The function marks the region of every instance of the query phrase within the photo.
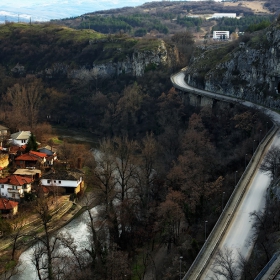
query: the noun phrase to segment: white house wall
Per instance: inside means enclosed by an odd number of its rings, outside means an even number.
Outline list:
[[[50,186],[67,187],[71,187],[76,188],[82,181],[81,179],[76,181],[70,180],[59,180],[45,179],[41,179],[41,185],[46,186]]]
[[[20,199],[20,197],[23,197],[24,190],[23,190],[22,186],[15,186],[7,184],[0,184],[1,188],[1,197],[3,197],[15,199]],[[26,192],[30,192],[31,188],[30,184],[26,190]],[[13,190],[8,190],[11,189]],[[14,193],[14,197],[13,195]]]
[[[12,143],[13,145],[22,146],[28,143],[28,140],[20,140],[12,139]]]

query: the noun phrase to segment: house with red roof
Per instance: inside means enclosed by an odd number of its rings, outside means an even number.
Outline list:
[[[2,217],[6,218],[10,218],[17,214],[18,208],[18,202],[12,201],[5,198],[0,198],[0,212]]]
[[[18,200],[23,197],[24,197],[24,192],[29,193],[31,192],[31,185],[33,181],[33,179],[28,177],[25,177],[17,175],[11,175],[5,178],[0,178],[0,193],[1,197],[9,198],[13,199]]]
[[[15,166],[18,168],[22,168],[35,167],[39,168],[45,165],[45,164],[47,160],[47,154],[39,152],[33,151],[28,152],[30,153],[26,153],[19,156],[15,158]]]

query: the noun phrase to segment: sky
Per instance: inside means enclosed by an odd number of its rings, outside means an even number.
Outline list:
[[[30,17],[32,21],[47,21],[51,19],[58,19],[77,16],[87,13],[96,11],[101,10],[106,10],[114,8],[119,8],[127,6],[137,6],[149,1],[141,0],[50,0],[46,1],[40,0],[0,0],[0,23],[7,21],[30,21]]]

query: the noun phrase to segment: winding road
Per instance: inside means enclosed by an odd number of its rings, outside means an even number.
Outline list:
[[[244,173],[233,194],[234,197],[221,217],[220,225],[214,228],[214,237],[207,241],[201,250],[200,255],[196,260],[188,272],[182,280],[201,279],[220,279],[222,280],[227,279],[223,276],[213,273],[213,265],[218,249],[225,253],[226,248],[232,252],[233,259],[237,260],[240,253],[243,257],[248,258],[252,250],[253,245],[251,241],[253,235],[252,220],[249,214],[255,211],[259,211],[263,209],[265,205],[266,195],[266,191],[270,183],[270,177],[259,170],[259,166],[266,152],[274,145],[280,145],[280,136],[279,132],[280,116],[278,113],[250,102],[237,99],[236,98],[194,88],[187,84],[184,79],[185,75],[184,70],[172,76],[171,80],[175,88],[185,91],[214,98],[220,100],[239,103],[249,107],[256,107],[270,116],[276,125],[275,132],[267,142],[259,147],[259,151],[255,153],[255,158],[248,169]],[[220,234],[219,229],[224,231],[219,239],[215,237]],[[237,204],[236,208],[231,206]],[[256,156],[258,152],[260,157]],[[243,188],[243,194],[241,192]],[[242,187],[243,182],[244,186]]]

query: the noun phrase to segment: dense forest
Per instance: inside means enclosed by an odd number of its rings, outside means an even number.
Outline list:
[[[213,31],[216,30],[223,30],[230,31],[230,33],[235,32],[238,30],[240,32],[253,32],[268,27],[275,18],[275,16],[246,16],[248,17],[243,17],[239,19],[235,18],[225,18],[218,20],[217,19],[217,23],[218,24],[213,27]]]

